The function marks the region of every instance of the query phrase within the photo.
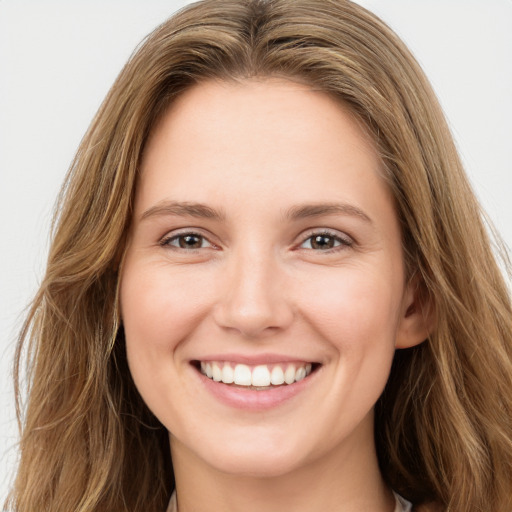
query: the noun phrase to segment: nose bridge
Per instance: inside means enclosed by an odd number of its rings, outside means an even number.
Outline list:
[[[221,296],[217,305],[217,322],[221,327],[234,329],[248,337],[253,337],[285,328],[292,319],[292,310],[285,294],[283,269],[271,247],[262,247],[257,244],[252,244],[240,248],[231,254],[226,266]]]

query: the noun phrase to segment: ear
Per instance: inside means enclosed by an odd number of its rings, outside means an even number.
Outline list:
[[[399,322],[397,331],[395,347],[398,349],[409,348],[420,344],[427,339],[434,329],[436,324],[435,313],[435,309],[432,300],[428,295],[426,291],[423,283],[419,276],[415,275],[410,279],[405,288],[402,302]]]

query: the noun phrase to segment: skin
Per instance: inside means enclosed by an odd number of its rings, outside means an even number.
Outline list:
[[[391,194],[381,176],[381,163],[374,146],[345,108],[326,95],[290,81],[271,79],[252,80],[238,83],[207,82],[194,86],[177,99],[154,129],[144,152],[132,228],[121,276],[121,307],[130,369],[140,393],[152,411],[169,430],[180,512],[201,511],[212,507],[225,511],[393,511],[394,501],[379,472],[373,438],[373,408],[387,381],[395,349],[419,344],[428,335],[412,287],[406,283],[399,225]],[[207,390],[191,361],[226,352],[247,355],[280,354],[320,364],[300,393],[280,405],[264,411],[243,410],[222,403]],[[218,212],[219,217],[200,217],[165,207],[169,202],[198,203]],[[286,215],[306,205],[345,205],[339,210],[317,211],[315,215],[296,217]],[[197,248],[179,247],[186,233],[196,233]],[[312,244],[312,235],[326,232],[329,249]]]

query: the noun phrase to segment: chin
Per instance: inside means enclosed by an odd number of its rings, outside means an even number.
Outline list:
[[[215,461],[214,467],[219,471],[227,474],[257,478],[274,478],[283,476],[292,472],[300,465],[297,460],[292,460],[282,456],[269,456],[259,453],[258,455],[246,456],[236,456],[229,459],[220,460]]]
[[[264,478],[280,477],[297,469],[305,458],[304,450],[299,451],[290,444],[286,445],[271,440],[256,442],[246,438],[244,443],[231,443],[227,441],[214,447],[211,446],[196,452],[196,456],[202,459],[209,465],[222,473],[242,476]]]

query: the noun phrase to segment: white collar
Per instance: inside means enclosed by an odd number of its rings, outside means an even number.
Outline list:
[[[412,508],[412,504],[399,495],[397,493],[393,492],[394,495],[396,500],[396,504],[395,511],[393,512],[411,512]]]

